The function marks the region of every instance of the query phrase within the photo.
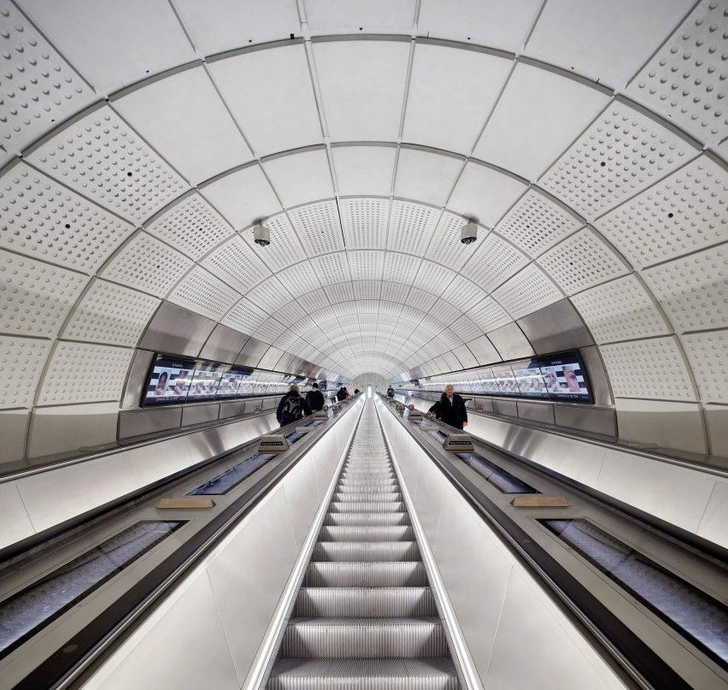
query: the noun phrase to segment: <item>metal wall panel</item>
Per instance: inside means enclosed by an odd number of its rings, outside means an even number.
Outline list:
[[[548,306],[519,320],[518,324],[528,339],[536,354],[543,354],[592,345],[594,341],[570,301],[565,299]]]
[[[518,416],[523,419],[548,424],[554,424],[554,405],[547,403],[528,402],[517,400]]]
[[[32,535],[34,531],[32,523],[16,486],[9,484],[0,484],[0,505],[2,505],[3,518],[0,522],[0,549]]]
[[[258,365],[262,357],[268,349],[269,345],[255,338],[251,337],[245,344],[234,363],[238,365],[254,367]]]
[[[219,413],[219,405],[211,403],[204,403],[199,405],[185,406],[182,407],[182,426],[187,426],[200,423],[212,421],[218,419]]]
[[[208,338],[200,353],[201,358],[229,363],[233,363],[250,336],[218,323]]]
[[[503,360],[507,360],[522,357],[528,357],[533,355],[534,351],[527,338],[516,323],[510,323],[488,333],[488,337],[495,346]]]
[[[578,430],[614,437],[617,437],[617,420],[616,411],[611,408],[598,408],[579,405],[558,405],[554,405],[556,425]]]
[[[222,419],[239,416],[244,413],[245,401],[230,401],[232,402],[220,403],[220,411],[219,418]]]
[[[119,438],[124,439],[180,427],[182,415],[182,406],[173,406],[171,407],[148,408],[137,410],[121,411],[119,415]]]
[[[2,464],[19,460],[24,457],[27,430],[30,417],[30,412],[27,410],[8,410],[0,412],[0,437],[3,441],[0,444],[0,471],[2,471]]]
[[[493,399],[493,404],[494,412],[497,414],[515,417],[518,417],[518,407],[516,401],[512,400],[507,400]]]
[[[121,404],[122,410],[138,408],[143,395],[146,382],[146,378],[153,361],[154,353],[146,350],[136,350],[133,356],[126,382]]]
[[[215,322],[169,302],[163,302],[148,326],[146,331],[139,344],[140,348],[161,352],[196,357],[215,326]]]

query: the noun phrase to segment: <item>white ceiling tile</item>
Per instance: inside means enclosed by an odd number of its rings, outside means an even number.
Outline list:
[[[278,39],[289,39],[290,35],[300,36],[300,23],[295,0],[248,0],[244,3],[234,0],[205,0],[204,4],[196,0],[175,0],[175,5],[186,28],[199,52],[206,55]]]
[[[53,341],[30,338],[14,337],[0,335],[0,374],[4,383],[0,392],[0,409],[31,407],[37,384],[42,373]]]
[[[538,263],[551,279],[558,284],[567,296],[627,273],[628,269],[619,256],[592,230],[586,228],[564,240],[539,258]]]
[[[113,100],[113,105],[132,126],[187,179],[196,184],[251,160],[253,156],[217,93],[204,68],[197,67],[154,82],[147,86],[132,91],[118,100]]]
[[[728,388],[725,384],[728,379],[728,331],[713,331],[711,332],[686,335],[681,338],[687,356],[696,379],[700,395],[701,401],[724,404],[728,403]]]
[[[468,155],[471,152],[512,66],[511,60],[480,51],[425,44],[416,44],[412,73],[409,89],[403,135],[403,141],[418,144],[423,144]],[[458,122],[454,128],[452,122]]]
[[[609,96],[596,89],[548,70],[520,63],[516,68],[474,152],[475,157],[504,168],[531,180],[536,180],[560,155],[573,141],[575,132],[581,132],[609,101]]]
[[[344,240],[338,212],[337,201],[331,201],[311,204],[289,211],[289,217],[305,251],[307,256],[311,257],[344,249]]]
[[[486,297],[486,293],[471,281],[461,275],[456,276],[442,295],[442,298],[446,300],[462,311],[466,311]]]
[[[271,315],[275,314],[276,310],[289,303],[292,299],[290,294],[276,276],[272,276],[247,293],[246,297],[257,305],[264,311]]]
[[[496,349],[487,337],[484,335],[466,343],[469,349],[477,359],[479,365],[483,365],[501,361],[501,357]]]
[[[726,12],[725,3],[704,1],[697,4],[693,11],[631,83],[627,90],[633,97],[703,141],[716,144],[728,134],[728,117],[722,100],[726,97],[723,85],[726,75],[725,31],[721,32],[717,28],[725,26]]]
[[[337,146],[331,147],[337,181],[338,193],[343,196],[354,195],[389,196],[391,190],[394,166],[397,150],[395,146]]]
[[[408,148],[401,148],[397,169],[394,192],[396,196],[438,206],[444,205],[463,166],[463,159]]]
[[[485,291],[490,292],[522,268],[528,263],[528,258],[517,249],[495,234],[491,233],[477,245],[476,250],[461,272]]]
[[[611,382],[615,397],[672,400],[695,400],[695,394],[686,365],[674,336],[599,346]]]
[[[105,266],[100,275],[107,279],[159,297],[165,297],[171,288],[193,264],[189,258],[143,232],[137,235]]]
[[[580,220],[540,192],[530,188],[497,225],[495,229],[499,234],[518,246],[530,257],[534,258],[583,225]]]
[[[21,0],[20,4],[56,46],[89,81],[102,93],[109,93],[174,66],[194,60],[196,56],[169,3],[164,0],[130,0],[120,3],[115,0],[65,0],[61,3],[51,0]]]
[[[158,155],[107,105],[85,116],[43,143],[27,157],[28,161],[51,176],[110,210],[138,223],[143,221],[186,190],[189,185]]]
[[[360,199],[339,199],[339,207],[346,245],[347,249],[373,249],[385,246],[390,204],[389,199],[358,198]]]
[[[257,220],[270,216],[280,211],[281,207],[270,185],[257,164],[230,174],[203,187],[199,190],[235,228],[239,230],[249,226]]]
[[[437,296],[427,291],[412,287],[410,290],[405,301],[407,305],[424,312],[428,311],[437,300]]]
[[[381,280],[383,271],[385,255],[385,251],[350,251],[348,254],[349,263],[351,274],[353,280]]]
[[[382,288],[381,299],[396,303],[401,303],[405,301],[410,290],[409,284],[405,284],[390,282],[384,282]]]
[[[234,233],[233,228],[201,197],[195,193],[175,205],[152,223],[147,226],[147,232],[165,241],[192,258],[197,260],[222,241]]]
[[[296,298],[305,293],[315,290],[320,289],[320,283],[315,270],[309,261],[302,261],[282,271],[277,272],[276,276],[288,291],[292,297]]]
[[[329,304],[326,296],[323,291],[315,291],[302,296],[297,300],[308,314]],[[320,282],[325,283],[321,278],[321,270],[318,266],[319,273],[318,273]],[[316,261],[312,262],[316,268]]]
[[[325,287],[324,290],[330,302],[334,304],[345,302],[353,302],[355,298],[354,294],[353,285],[349,282],[343,282]]]
[[[469,221],[459,215],[447,211],[443,214],[433,235],[425,257],[457,271],[467,262],[478,248],[478,243],[465,244],[461,242],[461,229]],[[488,232],[482,228],[479,231],[482,241],[483,233]]]
[[[270,231],[270,244],[263,247],[254,243],[253,230],[247,230],[242,233],[244,240],[257,256],[273,272],[278,271],[301,260],[306,254],[292,226],[284,212],[266,219],[265,225]]]
[[[441,265],[427,260],[423,260],[417,275],[413,282],[413,286],[421,288],[438,295],[442,294],[455,277],[455,272]]]
[[[285,326],[272,317],[263,322],[253,335],[264,342],[272,343],[276,341],[282,333],[286,330]],[[276,348],[270,348],[261,360],[258,366],[261,368],[273,368],[283,352]]]
[[[325,150],[317,149],[295,154],[291,154],[268,160],[263,163],[264,169],[285,207],[290,208],[305,203],[333,197],[334,193],[328,161]]]
[[[595,225],[635,266],[642,267],[672,259],[718,242],[728,237],[728,174],[723,168],[706,156],[702,156],[600,219]]]
[[[511,318],[505,310],[491,297],[487,297],[470,309],[467,314],[478,326],[484,332],[489,332],[512,321]]]
[[[576,0],[549,0],[528,42],[525,52],[529,55],[563,67],[615,88],[621,88],[649,57],[652,50],[662,42],[692,4],[692,0],[644,0],[637,4],[629,0],[615,0],[609,3],[583,3]]]
[[[654,120],[622,102],[614,101],[594,123],[585,131],[541,179],[540,185],[586,218],[593,219],[663,178],[698,154],[698,149]]]
[[[249,289],[269,276],[270,272],[251,246],[246,243],[240,235],[235,235],[202,261],[202,265],[209,271],[230,285],[242,294],[246,293]]]
[[[306,313],[296,300],[295,300],[278,309],[275,315],[276,319],[285,325],[290,326],[295,322],[305,317]]]
[[[423,255],[429,243],[441,213],[439,209],[412,203],[394,200],[392,204],[392,211],[387,242],[387,248],[393,250],[421,256]]]
[[[603,343],[650,337],[670,333],[667,325],[648,292],[633,274],[598,286],[575,295],[571,300],[591,332],[596,342]]]
[[[453,352],[461,364],[462,368],[469,368],[477,366],[478,362],[477,360],[470,350],[467,345],[462,345],[456,348],[455,348]]]
[[[422,0],[418,25],[420,33],[434,37],[451,38],[463,42],[470,41],[474,43],[520,53],[524,42],[542,4],[541,0],[520,0],[516,4],[510,0],[449,0],[445,3],[440,0]]]
[[[226,284],[199,266],[195,266],[174,289],[167,299],[172,302],[213,320],[218,321],[242,296]]]
[[[293,45],[249,52],[209,64],[209,69],[223,97],[258,157],[309,145],[322,143],[322,132],[304,47],[298,43]]]
[[[401,254],[393,252],[387,252],[385,258],[384,270],[383,272],[385,280],[406,284],[408,286],[413,282],[421,263],[421,258],[406,254]]]
[[[362,40],[358,41],[335,41],[317,42],[313,44],[315,61],[322,93],[323,107],[329,134],[332,141],[394,141],[398,138],[410,46],[410,41],[381,41]]]
[[[440,298],[429,311],[428,315],[436,319],[446,325],[451,325],[462,315],[462,311],[445,300]]]
[[[313,33],[333,33],[362,30],[368,33],[374,33],[384,30],[390,32],[399,30],[409,33],[413,27],[416,0],[350,0],[344,4],[336,0],[305,0],[304,5],[308,23]]]
[[[351,280],[348,263],[345,252],[341,252],[315,257],[310,261],[316,270],[320,281],[323,285],[327,285]]]
[[[94,92],[23,14],[10,2],[4,0],[0,5],[0,54],[2,58],[2,76],[0,80],[0,92],[2,96],[0,119],[0,143],[11,152],[21,152],[24,148],[72,114],[79,111],[99,97]]]
[[[526,185],[500,172],[479,164],[469,162],[459,180],[447,205],[449,209],[468,217],[474,218],[477,222],[489,227],[493,227],[510,207],[526,189]]]
[[[244,298],[237,303],[225,316],[220,323],[235,329],[246,334],[252,334],[269,316],[251,300]]]
[[[521,271],[500,287],[494,291],[493,296],[509,313],[513,319],[518,319],[562,299],[562,294],[558,289],[536,265],[532,264]]]

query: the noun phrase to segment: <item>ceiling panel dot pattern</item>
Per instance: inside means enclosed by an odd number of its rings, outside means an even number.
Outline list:
[[[577,308],[597,343],[605,343],[644,338],[667,334],[669,330],[648,292],[633,274],[584,291],[571,298],[572,304]]]
[[[486,297],[486,293],[471,281],[461,275],[457,275],[443,293],[441,297],[463,312],[465,312]]]
[[[238,330],[246,334],[254,332],[268,317],[266,313],[250,300],[244,298],[237,303],[225,316],[221,321],[224,325]]]
[[[382,288],[381,299],[391,302],[402,303],[405,301],[410,290],[410,286],[407,284],[391,282],[384,282]],[[396,275],[392,279],[396,279]],[[385,270],[385,277],[387,274]]]
[[[354,294],[353,285],[349,282],[344,282],[325,287],[324,290],[331,304],[335,304],[345,302],[354,302]]]
[[[673,325],[678,332],[684,332],[722,328],[728,326],[728,243],[645,270],[642,274],[651,290],[659,300]]]
[[[493,292],[493,296],[508,312],[513,319],[518,319],[559,300],[562,296],[558,289],[537,266],[531,264]]]
[[[455,334],[464,342],[471,340],[479,336],[482,332],[477,324],[465,315],[463,315],[449,326]]]
[[[283,324],[289,326],[293,323],[305,317],[306,314],[297,301],[293,301],[276,311],[275,317]]]
[[[317,291],[301,296],[298,300],[299,303],[307,313],[311,313],[328,305],[329,303],[325,294],[323,291]],[[319,276],[321,276],[321,272],[319,269]],[[313,260],[312,263],[316,264]]]
[[[338,213],[337,203],[333,200],[317,204],[313,204],[300,208],[291,210],[289,214],[292,223],[308,256],[323,254],[338,251],[344,249],[344,241]]]
[[[508,313],[491,297],[487,297],[466,313],[478,326],[482,331],[486,333],[512,321]]]
[[[381,292],[381,283],[378,281],[370,280],[368,281],[355,281],[353,284],[355,296],[357,300],[378,300]],[[379,307],[377,303],[377,312]]]
[[[226,282],[238,291],[244,294],[251,288],[269,277],[271,272],[259,257],[255,250],[237,234],[214,251],[202,261],[202,265],[215,275],[223,277]]]
[[[0,52],[3,68],[0,77],[0,103],[3,107],[0,117],[0,141],[6,148],[19,150],[34,139],[89,103],[95,96],[93,91],[25,17],[7,0],[0,1]]]
[[[101,280],[95,280],[78,305],[63,333],[63,339],[110,344],[131,347],[136,346],[148,322],[161,302],[156,298],[134,290]]]
[[[286,330],[287,327],[272,317],[268,319],[254,332],[253,336],[265,342],[272,343]],[[261,368],[264,368],[264,364],[260,363]]]
[[[568,296],[575,293],[627,273],[627,268],[617,255],[592,231],[586,228],[564,240],[539,258],[538,263]]]
[[[59,341],[53,353],[42,383],[37,403],[41,405],[58,405],[119,400],[128,369],[134,350],[103,345]]]
[[[608,369],[615,396],[626,398],[649,398],[667,400],[695,401],[695,393],[685,364],[674,337],[667,337],[603,345],[600,349]]]
[[[448,326],[456,321],[461,314],[461,311],[448,302],[442,299],[438,299],[428,313],[429,316],[434,318],[441,322],[443,325]]]
[[[702,156],[643,193],[601,218],[595,225],[634,265],[641,268],[672,259],[721,241],[728,237],[728,173],[720,166],[706,157]]]
[[[442,293],[452,281],[456,274],[443,266],[427,260],[423,260],[417,275],[413,282],[413,286],[426,290],[440,296]]]
[[[88,281],[86,276],[58,267],[28,258],[22,257],[0,250],[0,332],[8,334],[19,334],[42,337],[54,337]]]
[[[51,341],[7,336],[0,336],[0,375],[4,384],[0,390],[0,409],[25,408],[32,406],[34,392],[42,371],[52,344]]]
[[[320,282],[324,285],[347,281],[351,279],[346,253],[340,252],[312,258],[311,261],[317,271]]]
[[[292,266],[276,274],[281,284],[285,287],[292,297],[296,298],[305,293],[315,290],[320,289],[320,284],[315,270],[309,261],[306,260]]]
[[[175,288],[169,296],[168,300],[218,322],[226,312],[240,299],[241,295],[200,266],[195,266]]]
[[[109,255],[133,230],[133,226],[114,216],[21,162],[9,170],[0,181],[0,208],[2,215],[0,222],[0,246],[23,254],[91,274],[100,267]]]
[[[623,103],[613,102],[604,112],[549,170],[540,181],[541,186],[569,205],[586,218],[593,219],[667,175],[696,155],[697,150],[675,134],[655,121]]]
[[[272,315],[280,308],[291,301],[291,296],[277,277],[272,276],[247,293],[247,298],[257,304],[266,312]]]
[[[528,258],[517,249],[497,235],[491,233],[483,240],[473,256],[462,270],[462,274],[471,280],[484,290],[490,292],[528,264]]]
[[[429,243],[438,221],[441,211],[437,209],[419,204],[409,203],[395,200],[392,205],[392,215],[387,242],[387,248],[393,250],[419,256],[423,255]]]
[[[438,298],[434,295],[418,288],[411,288],[406,299],[406,304],[421,311],[428,311]]]
[[[146,231],[159,239],[163,240],[196,261],[234,232],[233,228],[199,195],[194,194],[180,202],[152,223],[147,226]]]
[[[420,258],[415,256],[393,252],[387,252],[385,257],[383,273],[385,280],[411,285],[419,269],[422,262]],[[401,300],[391,300],[395,302]]]
[[[383,251],[352,251],[348,253],[349,264],[351,275],[353,280],[360,280],[373,279],[377,280],[381,279],[384,265],[384,259],[385,255]]]
[[[100,273],[104,278],[164,298],[174,285],[191,267],[193,262],[187,257],[154,238],[142,232],[135,236],[110,262]]]
[[[707,402],[724,404],[728,403],[728,389],[725,384],[728,379],[728,331],[723,330],[686,335],[681,338],[686,354],[691,365],[696,379],[701,400]]]
[[[724,2],[703,0],[693,11],[665,45],[657,52],[630,85],[628,90],[637,98],[688,131],[709,142],[716,142],[728,135],[728,115],[723,100],[725,96],[724,82],[728,75],[728,55],[725,50],[728,43],[725,25],[728,9]]]
[[[349,249],[376,249],[385,245],[389,214],[389,208],[390,204],[388,199],[362,198],[364,199],[343,199],[339,201],[339,205],[346,246]]]
[[[285,214],[278,214],[266,220],[264,224],[269,230],[271,242],[267,247],[260,247],[254,243],[253,232],[249,230],[242,234],[244,239],[251,249],[271,271],[277,272],[301,260],[305,253],[301,244],[290,222]]]
[[[112,211],[136,223],[140,223],[188,188],[187,183],[114,112],[107,105],[75,123],[43,144],[27,157],[30,162],[51,176]]]
[[[538,191],[531,188],[501,220],[495,228],[498,233],[517,246],[531,258],[535,258],[583,225],[576,217]]]

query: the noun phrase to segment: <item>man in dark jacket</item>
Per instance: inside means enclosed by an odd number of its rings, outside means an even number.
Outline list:
[[[428,409],[428,415],[433,416],[445,423],[459,429],[464,429],[468,424],[467,412],[463,398],[454,392],[454,386],[451,384],[447,384],[445,390],[440,399],[432,406]]]
[[[389,399],[393,399],[395,396],[395,390],[391,386],[387,389],[386,394]]]
[[[300,395],[298,385],[292,384],[289,391],[280,401],[276,413],[277,420],[281,426],[284,426],[298,420],[302,419],[304,415],[311,415],[311,409],[305,399]]]
[[[339,390],[336,395],[337,400],[340,401],[346,400],[348,396],[348,392],[346,387],[342,386]]]
[[[324,405],[324,397],[321,391],[320,391],[317,383],[312,383],[312,389],[306,393],[306,400],[312,412],[316,412],[322,409]]]

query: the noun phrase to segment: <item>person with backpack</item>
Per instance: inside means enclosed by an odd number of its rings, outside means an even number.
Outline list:
[[[276,413],[277,420],[282,427],[287,425],[295,421],[302,419],[304,415],[311,415],[311,409],[305,399],[300,395],[298,385],[292,384],[288,393],[281,398]]]
[[[454,388],[453,384],[447,384],[441,397],[434,405],[429,408],[427,415],[429,417],[434,417],[443,422],[458,429],[464,429],[468,424],[467,410],[463,398],[454,392]]]
[[[389,399],[393,399],[395,396],[395,390],[391,386],[386,390],[386,395]]]
[[[323,393],[320,391],[317,383],[313,383],[311,390],[308,391],[306,395],[306,401],[313,413],[317,412],[323,408],[325,402]]]
[[[344,400],[348,397],[348,393],[346,387],[342,386],[339,390],[336,395],[337,400],[339,401],[343,401]]]

